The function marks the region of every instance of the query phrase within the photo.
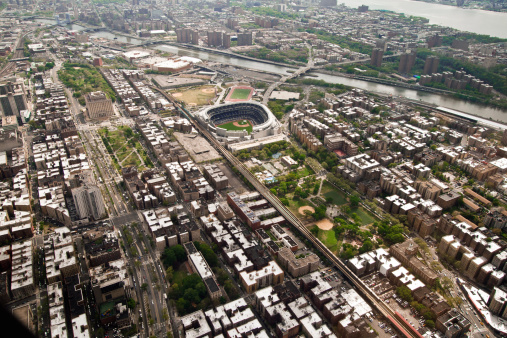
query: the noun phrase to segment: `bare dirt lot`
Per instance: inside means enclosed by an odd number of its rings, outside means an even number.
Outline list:
[[[303,206],[299,208],[298,211],[301,215],[305,215],[304,211],[307,210],[311,211],[313,214],[315,211],[315,209],[313,207],[309,206]]]
[[[316,224],[320,229],[325,230],[329,230],[333,228],[333,223],[328,219],[323,219],[316,223]]]
[[[196,88],[182,90],[178,89],[169,93],[178,100],[184,102],[188,105],[199,106],[210,104],[211,100],[215,98],[215,88],[208,86],[201,86]]]
[[[207,140],[200,136],[193,134],[186,134],[175,132],[174,135],[178,141],[185,149],[189,154],[192,159],[197,163],[214,160],[217,159],[221,159],[222,157],[209,143]]]

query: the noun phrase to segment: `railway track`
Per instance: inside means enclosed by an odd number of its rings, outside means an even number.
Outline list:
[[[241,162],[224,147],[203,127],[191,115],[186,113],[172,98],[163,91],[155,87],[154,88],[177,106],[199,132],[234,166],[238,169],[241,173],[263,196],[267,200],[296,228],[327,258],[347,277],[382,315],[393,324],[397,331],[405,337],[421,338],[420,333],[388,306],[371,290],[338,258],[319,240],[314,236],[294,214],[281,203],[279,199],[270,192],[270,190],[260,183],[254,175],[247,169],[245,165]]]
[[[25,36],[30,33],[32,32],[30,31],[23,35],[23,36],[18,42],[16,46],[15,50],[13,54],[12,59],[16,59],[20,58],[24,56],[24,54],[23,50],[18,50],[23,47],[24,47]],[[3,77],[8,75],[15,70],[16,64],[15,62],[7,62],[7,63],[4,68],[0,71],[0,77]]]

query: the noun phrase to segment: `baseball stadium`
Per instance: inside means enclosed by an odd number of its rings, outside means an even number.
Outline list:
[[[210,132],[214,134],[217,139],[227,141],[256,139],[276,134],[280,126],[277,119],[267,107],[259,103],[250,101],[250,102],[227,103],[216,106],[208,107],[196,113],[196,116],[201,124],[205,125]]]

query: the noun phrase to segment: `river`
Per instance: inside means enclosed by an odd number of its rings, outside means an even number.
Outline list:
[[[434,24],[454,28],[459,30],[505,38],[507,38],[507,13],[494,12],[475,9],[468,9],[445,5],[433,4],[419,1],[405,0],[338,0],[338,3],[342,3],[349,7],[356,8],[361,5],[367,5],[370,9],[379,10],[388,10],[407,15],[424,17],[430,20],[430,24]]]

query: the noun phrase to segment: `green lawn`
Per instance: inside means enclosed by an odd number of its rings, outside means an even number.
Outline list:
[[[239,99],[243,100],[248,99],[249,96],[251,92],[251,89],[234,89],[230,97],[230,99]]]
[[[299,218],[302,218],[306,216],[300,214],[298,210],[300,207],[305,206],[310,206],[315,208],[315,206],[309,201],[305,199],[300,199],[296,201],[292,199],[291,195],[287,195],[286,198],[287,198],[289,202],[289,206],[288,207],[291,212]]]
[[[231,122],[217,126],[218,127],[223,128],[227,130],[246,130],[249,134],[252,132],[253,128],[250,122],[248,120],[248,127],[239,127],[234,125],[234,122]],[[241,123],[244,120],[240,120]]]
[[[131,165],[138,167],[141,165],[141,161],[139,159],[138,155],[134,152],[133,152],[123,161],[122,165],[123,167],[127,167]]]
[[[319,229],[318,236],[317,236],[320,241],[328,248],[334,253],[336,254],[339,248],[338,243],[334,230],[323,230]]]
[[[357,207],[359,208],[350,209],[352,210],[352,213],[356,213],[359,217],[361,221],[362,225],[366,225],[375,222],[375,220],[374,216],[369,213],[368,211],[361,207]]]
[[[333,203],[337,205],[343,205],[347,203],[348,203],[347,199],[345,194],[340,191],[339,191],[330,185],[326,182],[324,182],[321,190],[321,194],[325,197],[324,198],[330,197],[333,199]]]
[[[301,178],[306,177],[315,173],[313,171],[309,166],[305,166],[305,167],[297,171],[296,174],[298,179]]]

